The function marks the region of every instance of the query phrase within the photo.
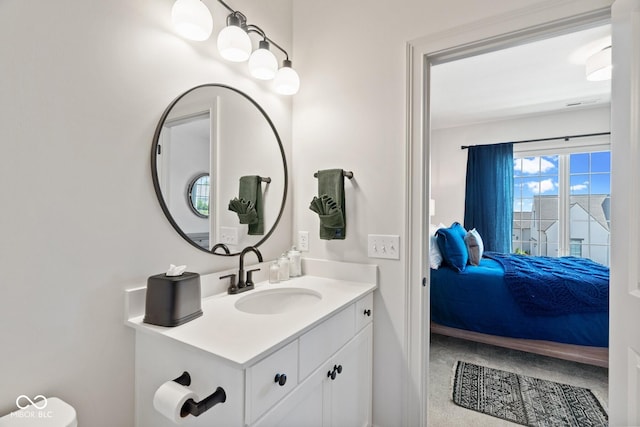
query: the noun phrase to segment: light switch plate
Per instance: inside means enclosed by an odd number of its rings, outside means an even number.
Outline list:
[[[369,234],[367,247],[368,249],[368,257],[373,258],[400,259],[399,236],[397,235],[377,235]]]
[[[238,245],[238,228],[234,227],[220,227],[220,241],[225,244],[234,245]]]

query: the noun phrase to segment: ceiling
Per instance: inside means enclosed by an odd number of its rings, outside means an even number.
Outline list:
[[[585,62],[588,57],[611,44],[610,25],[605,25],[505,49],[432,66],[431,83],[431,117],[433,129],[445,128],[503,119],[571,109],[608,105],[610,101],[610,81],[593,82],[585,79]]]

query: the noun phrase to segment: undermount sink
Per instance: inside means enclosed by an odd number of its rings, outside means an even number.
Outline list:
[[[309,307],[319,302],[322,298],[321,294],[313,290],[302,288],[277,288],[275,289],[261,290],[252,292],[240,298],[235,304],[236,309],[243,312],[253,314],[280,314]]]

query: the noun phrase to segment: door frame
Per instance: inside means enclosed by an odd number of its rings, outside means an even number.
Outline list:
[[[406,50],[407,69],[406,176],[406,208],[405,251],[407,258],[405,275],[406,337],[406,370],[403,426],[424,426],[428,424],[429,364],[429,286],[428,239],[424,239],[429,226],[430,172],[430,157],[429,86],[431,65],[504,48],[585,28],[610,21],[612,0],[552,0],[442,32],[432,34],[408,42]]]

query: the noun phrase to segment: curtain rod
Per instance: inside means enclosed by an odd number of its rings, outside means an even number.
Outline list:
[[[526,140],[516,141],[510,142],[513,144],[537,142],[556,140],[562,140],[567,141],[573,138],[578,138],[598,136],[610,135],[610,132],[603,132],[601,133],[584,134],[578,135],[574,135],[554,137],[538,139]],[[461,146],[461,149],[467,149],[474,146]],[[509,142],[504,142],[507,143]]]

